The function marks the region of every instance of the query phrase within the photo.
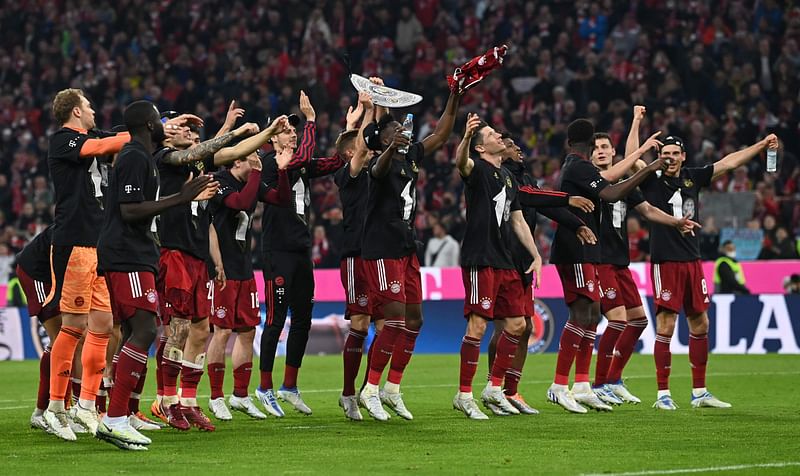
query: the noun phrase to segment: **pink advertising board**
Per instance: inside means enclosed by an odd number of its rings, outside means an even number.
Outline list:
[[[783,294],[783,279],[794,273],[800,273],[800,261],[759,261],[743,263],[748,288],[755,294]],[[421,268],[424,300],[463,300],[464,290],[460,268]],[[340,302],[344,300],[344,293],[341,283],[339,270],[327,269],[317,269],[315,273],[315,301],[320,302]],[[540,286],[536,293],[537,298],[557,298],[562,296],[561,285],[555,267],[549,265],[544,267]],[[652,296],[652,289],[649,263],[633,263],[630,267],[637,286],[648,296]],[[704,262],[704,269],[709,288],[713,290],[713,262]],[[264,284],[262,274],[257,271],[256,276],[260,296],[263,302],[264,294]],[[6,307],[6,285],[1,285],[0,290],[0,306]]]

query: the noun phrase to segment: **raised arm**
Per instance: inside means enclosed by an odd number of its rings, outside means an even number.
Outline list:
[[[471,113],[468,116],[466,125],[464,135],[457,148],[456,155],[456,161],[455,165],[462,177],[469,177],[474,166],[474,162],[469,156],[469,146],[473,136],[478,127],[481,123],[481,121],[477,114]]]
[[[235,123],[237,119],[244,116],[245,110],[241,108],[236,107],[235,100],[232,100],[229,106],[223,126],[219,130],[214,137],[216,138],[221,136],[232,130]]]
[[[449,138],[453,130],[457,114],[461,99],[461,95],[456,93],[451,92],[444,111],[437,124],[432,134],[422,140],[426,154],[430,154],[437,150],[445,144]]]
[[[382,178],[387,175],[391,167],[391,162],[398,148],[410,145],[409,139],[403,135],[403,127],[396,127],[392,141],[392,142],[380,155],[370,170],[371,175],[376,178]]]
[[[163,162],[172,165],[181,165],[198,161],[203,161],[214,156],[215,154],[232,140],[239,137],[253,134],[258,132],[258,126],[251,123],[247,123],[233,131],[227,133],[215,138],[203,142],[186,150],[172,151],[164,155],[162,159]]]
[[[127,132],[122,132],[114,136],[102,138],[91,138],[84,141],[79,153],[80,157],[92,157],[100,155],[109,155],[118,153],[121,149],[123,145],[131,140],[130,134]]]
[[[640,184],[651,174],[657,170],[664,167],[665,163],[663,158],[659,158],[637,172],[629,178],[623,181],[607,186],[599,192],[599,197],[606,202],[615,202],[625,197],[635,188]]]
[[[361,171],[371,155],[364,139],[364,132],[367,126],[372,123],[375,109],[370,97],[367,93],[359,92],[359,106],[363,108],[364,112],[363,118],[355,140],[355,151],[349,165],[349,173],[351,177],[357,177]]]
[[[739,151],[729,154],[720,160],[714,163],[713,168],[713,178],[716,178],[743,165],[767,148],[778,148],[778,137],[774,134],[770,134],[757,143]]]
[[[256,151],[269,141],[269,139],[282,132],[288,125],[287,116],[283,115],[275,119],[269,127],[254,135],[243,140],[234,146],[230,147],[225,147],[214,154],[214,164],[218,166],[233,162],[235,160],[248,156]]]
[[[650,136],[642,146],[637,148],[634,152],[628,155],[621,161],[613,165],[609,169],[600,171],[601,176],[609,182],[615,182],[624,177],[633,166],[640,160],[641,156],[649,150],[664,145],[655,138],[661,134],[661,130]]]

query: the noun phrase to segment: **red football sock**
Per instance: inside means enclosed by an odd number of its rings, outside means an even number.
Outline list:
[[[299,369],[299,367],[290,366],[289,364],[285,365],[285,370],[283,384],[283,388],[292,389],[297,388],[297,380]]]
[[[351,329],[346,339],[343,350],[343,368],[344,374],[343,389],[342,396],[351,396],[355,394],[355,380],[358,374],[363,354],[363,346],[367,333]]]
[[[260,371],[260,383],[259,388],[265,391],[269,389],[273,389],[272,371]]]
[[[157,395],[164,396],[163,371],[163,355],[168,339],[162,332],[156,352],[156,373],[157,391]]]
[[[480,353],[480,339],[467,336],[463,336],[460,354],[460,379],[459,392],[472,392],[472,382],[478,366]]]
[[[247,397],[249,393],[249,386],[252,370],[252,362],[248,362],[236,367],[233,372],[234,382],[234,386],[233,395],[242,398]]]
[[[506,372],[505,377],[505,382],[504,393],[509,396],[514,395],[518,393],[518,385],[521,379],[521,369],[516,369],[512,367]]]
[[[124,417],[128,415],[130,395],[136,387],[139,381],[140,377],[147,365],[147,355],[146,351],[139,349],[130,343],[126,343],[121,350],[119,360],[116,371],[114,390],[108,409],[108,417]]]
[[[129,414],[134,415],[140,411],[139,406],[141,395],[145,384],[147,372],[147,367],[145,366],[130,396],[129,401],[128,410],[129,408]]]
[[[367,353],[367,364],[366,368],[367,370],[364,374],[363,381],[361,386],[362,390],[367,383],[373,355],[376,347],[375,343],[376,343],[381,332],[376,330],[376,332],[370,344],[369,349]]]
[[[39,368],[40,372],[36,408],[40,410],[45,410],[48,406],[50,381],[50,359],[51,355],[50,348],[48,345],[44,350],[40,360],[40,366]]]
[[[66,399],[67,389],[70,385],[70,379],[75,350],[83,333],[82,329],[63,325],[51,348],[51,355],[50,360],[51,364],[50,381],[50,400],[55,401]]]
[[[208,363],[208,375],[210,384],[211,394],[210,398],[215,399],[224,397],[223,387],[225,372],[225,362],[219,363]]]
[[[706,386],[706,372],[708,357],[708,334],[694,334],[690,333],[689,346],[689,358],[692,370],[693,384],[693,388],[702,388]]]
[[[85,338],[81,357],[83,367],[82,382],[80,393],[80,399],[85,400],[94,401],[97,391],[99,390],[106,364],[106,353],[110,335],[109,333],[100,333],[88,331]]]
[[[197,394],[197,388],[204,372],[202,367],[197,368],[194,364],[190,364],[186,362],[183,362],[181,370],[181,398],[196,398]]]
[[[607,383],[616,383],[621,381],[623,370],[629,360],[642,333],[646,327],[648,322],[646,317],[642,317],[627,322],[624,330],[617,340],[614,355],[606,379]]]
[[[401,382],[404,371],[409,363],[414,351],[416,341],[419,334],[419,330],[412,330],[404,327],[396,342],[395,348],[396,352],[393,352],[390,366],[390,370],[387,377],[388,382],[399,385]]]
[[[177,396],[177,386],[178,378],[180,374],[182,366],[181,367],[181,362],[164,357],[162,361],[162,371],[163,391],[163,395],[168,397]]]
[[[387,318],[383,330],[376,340],[375,344],[376,348],[370,364],[368,383],[374,385],[378,385],[384,370],[391,358],[396,342],[400,337],[403,331],[404,326],[404,322],[402,318]]]
[[[96,395],[95,401],[96,407],[96,411],[100,414],[107,412],[106,403],[107,405],[108,390],[103,380],[101,380],[100,387]]]
[[[619,337],[624,331],[626,324],[622,321],[609,321],[606,329],[598,344],[597,359],[595,374],[595,380],[594,385],[599,386],[608,383],[607,376],[614,354],[614,350]]]
[[[670,348],[671,336],[657,333],[654,348],[654,358],[656,367],[658,390],[669,390],[669,379],[671,367],[671,353]]]
[[[575,383],[584,382],[589,383],[589,377],[592,354],[594,349],[594,344],[596,337],[595,331],[597,326],[593,325],[586,329],[578,351],[575,358]]]
[[[567,322],[562,332],[560,339],[554,383],[561,385],[568,385],[570,371],[577,352],[581,345],[582,340],[586,330],[571,322]]]
[[[492,368],[490,381],[492,386],[502,386],[506,373],[511,366],[514,357],[519,343],[519,336],[515,336],[510,334],[504,330],[499,337],[496,349],[496,353]]]

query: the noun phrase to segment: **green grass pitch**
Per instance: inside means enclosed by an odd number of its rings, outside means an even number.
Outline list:
[[[609,414],[573,415],[545,402],[545,393],[554,369],[555,355],[530,355],[520,388],[527,401],[543,412],[536,416],[493,417],[487,422],[473,422],[450,408],[458,378],[458,355],[418,355],[413,358],[403,387],[405,400],[416,419],[410,422],[394,417],[387,424],[371,421],[347,422],[337,405],[341,382],[341,357],[307,357],[300,375],[301,388],[314,416],[304,416],[287,410],[286,418],[255,421],[235,412],[233,422],[219,422],[216,433],[162,431],[148,433],[154,439],[149,452],[126,452],[82,434],[74,444],[29,428],[28,421],[35,402],[38,362],[3,362],[0,366],[0,474],[299,474],[589,474],[594,473],[683,474],[675,470],[702,469],[694,472],[720,474],[800,474],[800,401],[795,390],[800,374],[800,356],[741,356],[711,355],[708,381],[710,390],[735,406],[731,410],[692,409],[689,402],[691,380],[687,356],[673,356],[672,393],[680,409],[672,414],[651,409],[656,390],[652,356],[635,355],[626,371],[629,389],[644,400],[642,405],[617,407]],[[154,396],[153,359],[145,396]],[[202,406],[207,406],[208,383],[205,377],[200,388]],[[230,365],[226,379],[226,392],[233,386]],[[478,376],[485,375],[485,355]],[[144,399],[142,407],[149,410],[150,398]],[[483,380],[476,379],[476,396]]]

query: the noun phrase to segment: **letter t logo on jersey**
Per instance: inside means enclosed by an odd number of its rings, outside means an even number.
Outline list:
[[[131,185],[125,185],[124,189],[126,194],[130,194],[132,192],[133,188],[133,186]]]

